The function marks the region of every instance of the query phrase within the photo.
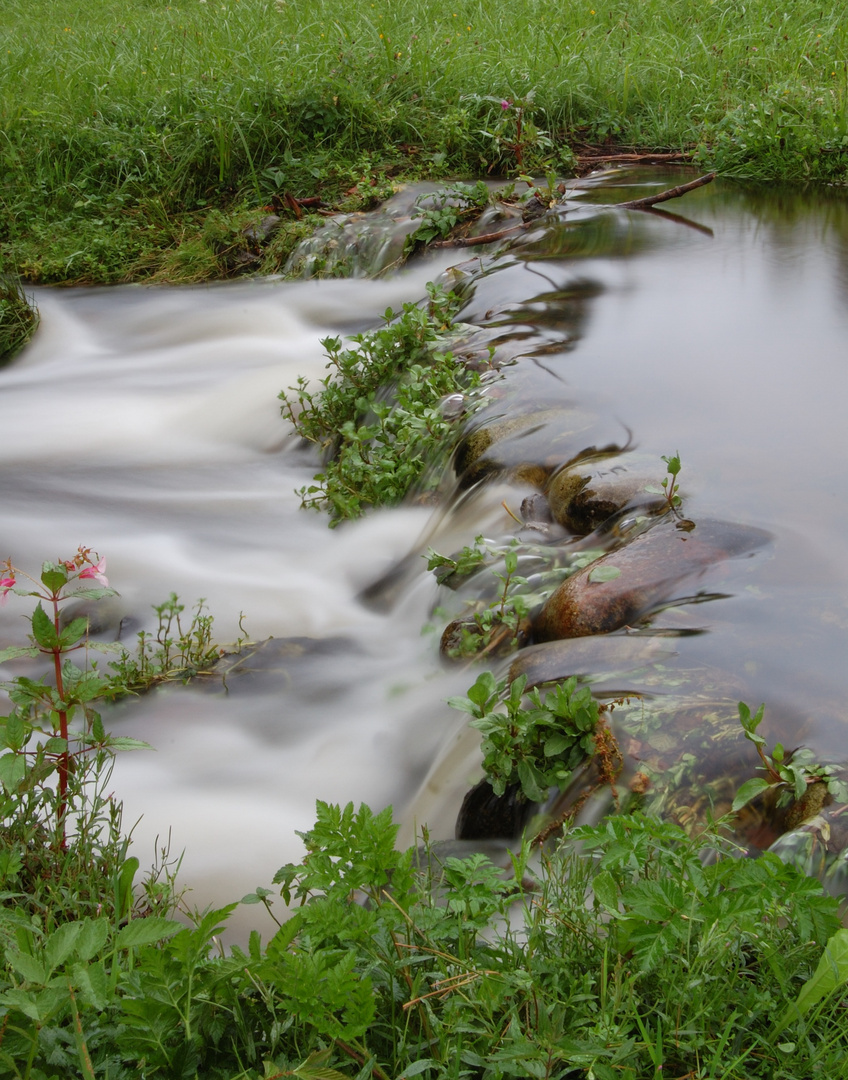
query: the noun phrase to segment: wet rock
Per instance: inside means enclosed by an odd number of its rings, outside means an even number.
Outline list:
[[[575,676],[626,672],[670,659],[677,654],[667,638],[660,637],[606,637],[596,636],[589,639],[564,639],[531,646],[521,651],[510,664],[508,675],[509,683],[521,675],[527,676],[526,691],[542,684],[566,679]]]
[[[546,602],[533,624],[533,637],[538,642],[610,632],[635,623],[653,609],[671,600],[681,583],[699,578],[709,567],[728,559],[749,554],[765,545],[771,537],[762,530],[716,521],[699,523],[691,532],[677,527],[680,523],[670,516],[621,548],[601,557],[565,581]]]
[[[266,245],[274,234],[279,229],[281,222],[281,218],[275,214],[269,214],[262,218],[258,221],[249,225],[243,230],[243,234],[248,241],[260,247]]]
[[[658,485],[657,461],[644,455],[621,454],[605,458],[583,459],[556,472],[550,480],[546,493],[554,520],[579,535],[585,535],[599,527],[614,514],[627,507],[657,512],[667,504],[664,497],[648,491],[648,487]]]
[[[455,454],[454,467],[461,488],[467,488],[483,479],[502,474],[514,481],[542,488],[546,486],[553,470],[564,460],[570,462],[589,452],[616,452],[621,448],[613,444],[595,446],[609,431],[603,432],[597,417],[575,408],[557,408],[532,411],[515,416],[494,419],[479,426],[462,439]]]
[[[509,785],[503,795],[497,796],[488,780],[484,778],[467,793],[462,803],[456,822],[455,836],[456,840],[510,840],[520,836],[536,809],[536,804],[529,803],[523,795],[519,784]]]

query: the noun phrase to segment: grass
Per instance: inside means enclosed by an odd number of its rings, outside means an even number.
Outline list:
[[[8,0],[0,33],[1,267],[35,281],[203,280],[233,272],[226,258],[256,212],[287,192],[298,198],[320,195],[331,207],[360,207],[385,193],[396,176],[515,174],[518,155],[525,169],[566,168],[573,149],[597,144],[692,151],[696,158],[728,175],[843,182],[848,174],[848,28],[840,13],[803,0],[787,9],[773,0],[755,0],[743,7],[722,1],[592,5],[574,0],[554,6],[535,0],[460,2],[437,12],[416,0],[389,4],[367,0],[321,0],[309,6],[281,0],[132,0],[100,3]],[[297,238],[315,223],[284,208],[282,234],[249,265],[260,271],[279,270]],[[516,152],[515,123],[521,114],[529,143]],[[500,100],[514,106],[505,118]]]

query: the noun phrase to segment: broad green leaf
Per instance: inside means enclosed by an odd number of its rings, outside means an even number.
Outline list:
[[[61,925],[49,936],[45,944],[44,957],[46,962],[52,971],[61,966],[73,951],[82,929],[82,924],[78,922],[69,922]]]
[[[0,756],[0,783],[9,794],[17,790],[26,775],[26,764],[22,755],[9,753]]]
[[[115,589],[109,588],[81,588],[75,590],[66,597],[66,599],[92,599],[97,600],[109,596],[114,596],[119,595]]]
[[[121,948],[139,947],[143,945],[152,944],[172,936],[184,928],[182,924],[176,921],[160,917],[152,917],[134,919],[122,928],[118,933],[116,939],[116,947]]]
[[[86,917],[80,924],[81,929],[75,947],[75,956],[82,961],[88,961],[100,951],[108,938],[109,930],[109,921],[104,918],[91,919]]]
[[[56,593],[67,583],[68,577],[68,571],[63,565],[46,562],[42,564],[41,581],[51,593]]]
[[[620,917],[619,908],[619,893],[614,877],[609,871],[604,870],[597,873],[592,880],[592,887],[595,898],[603,909],[614,916]]]
[[[59,640],[62,647],[67,648],[77,643],[87,633],[89,621],[87,617],[79,617],[74,619],[60,631]]]
[[[828,940],[823,954],[813,975],[802,987],[795,1004],[800,1013],[805,1013],[814,1005],[848,980],[848,929],[840,929]]]
[[[13,950],[8,953],[8,960],[12,967],[22,975],[27,982],[43,985],[48,981],[49,972],[45,964],[35,957]]]
[[[36,641],[43,649],[52,650],[58,647],[59,641],[53,622],[44,610],[40,601],[34,612],[31,620],[33,635]]]
[[[117,736],[117,737],[107,737],[105,744],[108,748],[118,750],[151,750],[155,749],[152,745],[144,741],[128,737]]]
[[[10,647],[0,651],[0,663],[15,659],[24,656],[34,657],[39,655],[40,650],[32,646],[26,647]]]
[[[757,777],[745,782],[738,790],[732,805],[732,809],[735,813],[749,802],[756,796],[771,786],[768,780],[762,777]]]
[[[5,730],[5,744],[12,750],[18,750],[22,749],[28,737],[27,728],[20,716],[14,713],[6,719]]]
[[[588,576],[589,583],[601,583],[614,580],[620,576],[621,572],[620,568],[610,565],[605,565],[594,568],[590,572]]]

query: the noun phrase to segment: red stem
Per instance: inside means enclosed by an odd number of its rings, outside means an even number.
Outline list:
[[[65,742],[65,749],[59,756],[58,766],[59,790],[59,799],[57,815],[61,849],[65,850],[66,846],[65,823],[65,818],[67,807],[67,794],[69,761],[67,712],[63,709],[59,709],[60,736]],[[53,620],[57,643],[52,649],[57,693],[60,700],[64,700],[64,690],[61,666],[62,649],[58,643],[59,635],[59,611],[58,596],[54,593],[51,599],[53,606],[54,616]]]

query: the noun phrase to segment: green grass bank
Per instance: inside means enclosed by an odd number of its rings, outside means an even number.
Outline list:
[[[566,175],[586,147],[689,152],[699,164],[727,175],[773,180],[844,183],[848,175],[848,25],[837,5],[718,0],[566,1],[554,6],[535,0],[462,0],[443,6],[412,0],[317,0],[309,6],[284,0],[67,0],[6,0],[0,32],[0,271],[43,283],[101,283],[133,280],[200,281],[237,272],[231,253],[244,246],[244,229],[273,205],[285,224],[249,267],[277,272],[294,244],[322,218],[285,199],[321,199],[325,208],[355,209],[377,201],[404,177],[511,175],[551,167]]]

